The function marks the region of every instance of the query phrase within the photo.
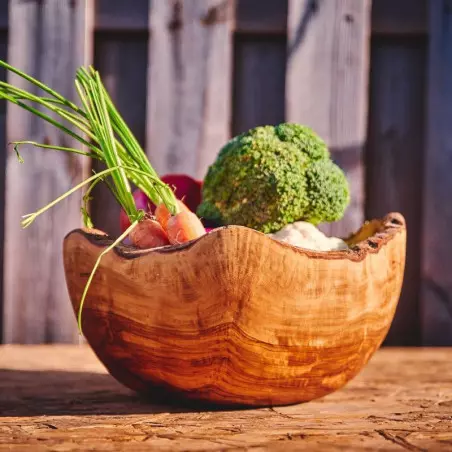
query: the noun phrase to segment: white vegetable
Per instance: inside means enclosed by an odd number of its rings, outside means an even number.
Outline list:
[[[299,247],[319,251],[327,251],[348,249],[348,246],[342,239],[334,237],[328,237],[324,234],[316,227],[310,223],[301,221],[299,221],[288,225],[275,233],[268,235],[274,239]]]

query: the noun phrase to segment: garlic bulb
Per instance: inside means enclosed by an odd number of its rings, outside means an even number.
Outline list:
[[[312,224],[304,221],[298,221],[286,226],[279,231],[267,235],[274,239],[291,244],[291,245],[303,248],[319,251],[343,250],[348,248],[347,244],[342,239],[334,237],[328,237]]]

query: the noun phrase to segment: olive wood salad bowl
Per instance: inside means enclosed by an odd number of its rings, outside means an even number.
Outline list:
[[[249,228],[237,226],[219,227],[197,240],[181,245],[143,251],[120,245],[104,256],[87,295],[82,314],[83,332],[93,350],[109,371],[119,382],[140,393],[161,394],[226,405],[261,406],[283,405],[312,400],[341,388],[360,371],[384,340],[394,316],[402,284],[405,262],[406,230],[404,218],[395,212],[380,220],[367,221],[358,232],[347,239],[349,250],[316,252],[288,245]],[[76,313],[87,280],[98,256],[113,241],[103,233],[79,229],[68,234],[64,242],[64,265],[69,293]]]

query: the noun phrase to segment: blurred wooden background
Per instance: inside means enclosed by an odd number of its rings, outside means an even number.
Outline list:
[[[0,2],[0,57],[38,77],[66,95],[76,98],[72,84],[76,67],[94,62],[123,114],[160,173],[185,172],[201,178],[221,146],[229,137],[256,125],[293,121],[308,124],[327,140],[336,161],[346,170],[353,189],[353,201],[343,221],[323,229],[336,234],[346,234],[360,226],[363,220],[397,210],[406,216],[409,232],[406,278],[397,314],[385,344],[394,345],[452,345],[452,75],[452,0],[225,0],[12,0]],[[67,144],[67,139],[27,113],[0,102],[0,136],[4,172],[0,172],[1,210],[4,214],[3,280],[0,316],[0,335],[5,343],[74,342],[79,341],[66,292],[61,259],[61,240],[67,232],[80,224],[79,196],[50,211],[25,231],[20,228],[20,215],[32,212],[71,187],[90,171],[88,160],[30,148],[23,151],[25,163],[20,166],[7,142],[16,139],[32,139]],[[118,210],[106,190],[98,190],[92,209],[96,226],[113,234],[118,233]]]

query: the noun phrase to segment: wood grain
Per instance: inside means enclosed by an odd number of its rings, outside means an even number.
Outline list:
[[[429,19],[428,101],[427,144],[424,157],[423,232],[422,255],[422,324],[423,344],[428,345],[439,345],[452,344],[452,242],[451,238],[452,206],[449,196],[452,191],[451,167],[452,163],[452,129],[448,120],[452,115],[452,83],[450,77],[452,69],[452,33],[452,5],[451,1],[431,0],[429,4]]]
[[[70,342],[78,340],[73,316],[68,306],[68,298],[64,280],[61,243],[65,233],[70,229],[80,225],[80,195],[75,195],[38,219],[28,230],[22,230],[20,224],[21,216],[35,211],[65,192],[82,179],[88,168],[89,160],[51,151],[27,147],[22,148],[25,164],[19,165],[11,146],[8,150],[6,177],[5,265],[5,319],[4,342],[31,343],[53,341]],[[10,22],[22,25],[10,27],[8,61],[13,65],[36,77],[71,99],[76,99],[73,83],[77,66],[87,63],[85,59],[90,53],[87,36],[90,22],[90,8],[85,1],[72,2],[62,2],[58,0],[28,1],[11,0],[10,5]],[[7,140],[32,140],[66,146],[74,144],[50,125],[15,106],[8,105],[7,130]],[[16,76],[9,76],[8,81],[17,86],[31,88]]]
[[[231,35],[233,19],[232,1],[226,0],[206,0],[202,2],[194,0],[179,0],[171,2],[151,2],[149,22],[150,32],[152,36],[149,46],[147,151],[154,166],[159,174],[183,172],[193,177],[203,178],[209,165],[214,161],[220,148],[229,138],[230,128],[231,69],[232,65],[232,39]]]
[[[410,345],[421,345],[420,308],[421,222],[422,206],[420,200],[422,196],[422,172],[424,145],[425,100],[426,76],[426,39],[422,37],[404,38],[375,38],[372,47],[371,79],[369,129],[366,157],[366,215],[371,218],[379,217],[389,211],[400,211],[406,219],[408,226],[407,261],[404,286],[393,324],[387,338],[387,344]]]
[[[402,215],[393,214],[367,224],[349,240],[351,250],[324,253],[305,250],[278,242],[254,230],[236,226],[221,228],[185,245],[142,251],[118,248],[104,256],[84,305],[83,331],[93,349],[115,378],[138,392],[163,392],[216,403],[260,406],[289,404],[317,398],[339,389],[359,372],[384,339],[391,323],[401,289],[405,260],[405,225]],[[64,247],[65,272],[70,295],[76,312],[88,276],[99,253],[110,243],[105,237],[76,230],[66,237]]]
[[[362,224],[364,217],[364,175],[363,152],[366,135],[368,90],[368,68],[371,2],[367,0],[343,0],[331,1],[289,0],[288,32],[288,57],[286,79],[286,120],[308,125],[327,142],[332,151],[333,157],[344,170],[350,183],[352,194],[352,201],[343,219],[339,222],[322,228],[327,234],[342,236],[354,231]]]
[[[450,372],[452,349],[385,348],[378,351],[360,375],[341,390],[316,401],[287,407],[240,410],[220,410],[209,407],[195,407],[188,404],[170,405],[140,398],[120,385],[109,375],[87,346],[0,346],[0,450],[19,452],[25,451],[74,450],[139,452],[152,450],[177,452],[214,451],[334,451],[450,451],[452,443],[451,421],[452,391],[452,376]]]

